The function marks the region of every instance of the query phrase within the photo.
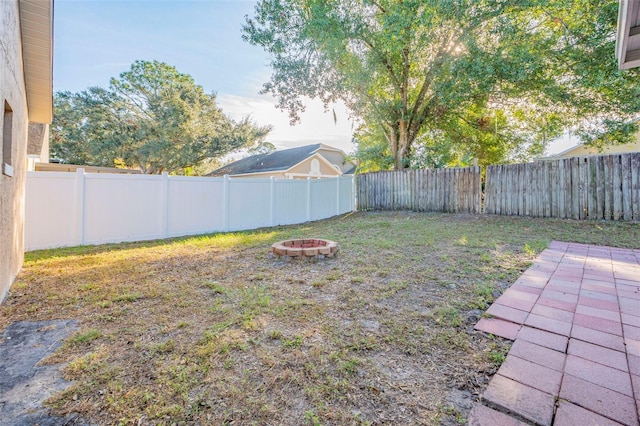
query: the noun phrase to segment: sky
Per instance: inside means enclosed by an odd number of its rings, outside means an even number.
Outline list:
[[[270,79],[269,58],[260,47],[253,46],[242,40],[241,30],[246,15],[253,16],[255,1],[231,0],[171,0],[122,1],[110,0],[56,0],[54,14],[54,90],[77,92],[92,86],[107,87],[110,79],[129,69],[135,60],[157,60],[175,66],[179,72],[188,74],[208,92],[217,92],[219,106],[235,120],[250,115],[257,124],[274,126],[267,140],[280,149],[317,143],[324,143],[341,149],[348,153],[352,152],[352,123],[343,104],[332,106],[326,113],[321,102],[309,100],[300,124],[291,127],[288,114],[275,108],[276,99],[269,95],[258,95],[262,85]],[[338,119],[334,121],[333,108]]]
[[[276,99],[270,95],[259,95],[262,85],[269,80],[271,73],[268,56],[262,49],[243,41],[241,30],[246,15],[252,16],[256,2],[247,0],[127,0],[55,0],[54,21],[54,90],[78,92],[92,86],[107,87],[110,79],[129,69],[135,60],[157,60],[175,66],[179,72],[188,74],[208,92],[217,92],[219,106],[235,120],[249,115],[260,125],[273,125],[273,130],[266,139],[280,149],[316,143],[325,143],[350,153],[355,150],[351,142],[353,125],[343,104],[334,105],[327,112],[319,101],[307,100],[307,112],[302,115],[300,124],[291,127],[287,113],[276,109]],[[565,139],[551,146],[550,152],[559,152],[577,143],[576,139]],[[333,109],[338,119],[334,121]]]

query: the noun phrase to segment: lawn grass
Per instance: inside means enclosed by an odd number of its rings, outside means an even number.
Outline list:
[[[23,270],[0,309],[0,330],[18,320],[79,319],[80,328],[48,362],[67,362],[63,375],[74,382],[68,390],[53,397],[48,403],[60,414],[76,412],[95,424],[409,424],[464,423],[467,413],[466,404],[452,403],[462,395],[477,397],[504,358],[509,342],[473,331],[473,324],[496,296],[515,280],[552,239],[638,249],[640,224],[482,216],[386,212],[363,212],[303,225],[162,241],[71,248],[28,253]],[[292,237],[319,237],[338,241],[342,251],[334,258],[294,261],[271,256],[269,244]]]

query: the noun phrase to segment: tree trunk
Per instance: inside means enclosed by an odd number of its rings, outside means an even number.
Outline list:
[[[396,135],[394,134],[396,148],[394,153],[393,146],[392,147],[392,152],[394,159],[394,170],[400,170],[409,167],[409,160],[408,158],[409,148],[411,141],[409,141],[408,124],[406,120],[400,120],[399,123],[398,130],[397,128],[398,134]]]

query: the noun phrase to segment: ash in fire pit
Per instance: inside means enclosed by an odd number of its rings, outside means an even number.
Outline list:
[[[293,239],[275,243],[270,247],[273,253],[279,256],[302,257],[311,257],[319,255],[323,255],[327,257],[333,257],[338,251],[338,246],[336,242],[322,239]]]

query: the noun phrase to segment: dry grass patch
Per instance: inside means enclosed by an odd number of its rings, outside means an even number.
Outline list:
[[[168,241],[74,248],[28,253],[24,269],[0,310],[0,328],[18,320],[78,319],[82,329],[65,343],[49,362],[68,362],[64,375],[75,384],[48,402],[59,414],[77,412],[95,424],[431,424],[464,422],[467,412],[460,396],[478,396],[509,348],[504,342],[473,331],[473,326],[488,304],[519,276],[551,239],[635,248],[640,240],[640,225],[632,224],[408,213],[360,213],[315,223],[232,234],[221,234]],[[271,242],[294,237],[318,237],[339,241],[342,250],[336,258],[298,261],[273,257],[269,252]]]

